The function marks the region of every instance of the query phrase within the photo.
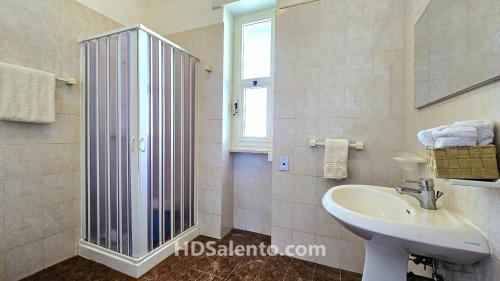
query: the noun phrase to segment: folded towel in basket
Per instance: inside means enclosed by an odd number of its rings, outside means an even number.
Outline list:
[[[477,145],[478,134],[476,127],[455,127],[451,126],[433,130],[432,134],[435,141],[435,148],[454,147],[472,146]]]
[[[478,137],[478,144],[481,145],[487,145],[492,143],[494,138],[494,124],[492,121],[486,120],[470,120],[466,121],[455,122],[452,126],[465,127],[475,127],[477,131]]]
[[[441,137],[436,140],[434,148],[458,147],[474,146],[477,145],[477,138],[471,137]]]

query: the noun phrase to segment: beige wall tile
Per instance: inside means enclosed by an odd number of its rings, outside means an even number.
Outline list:
[[[0,146],[0,157],[4,158],[0,160],[0,163],[3,165],[0,173],[3,180],[7,180],[37,176],[42,174],[42,146],[34,144],[32,145],[10,145]]]
[[[43,172],[48,175],[50,174],[70,172],[74,171],[73,162],[76,155],[74,155],[73,145],[69,144],[43,144]]]
[[[5,197],[4,204],[4,209],[5,215],[13,215],[20,212],[23,212],[39,208],[43,205],[41,200],[42,196],[42,177],[36,177],[34,178],[18,179],[5,182],[5,186],[4,193]]]
[[[74,143],[79,142],[79,131],[80,127],[79,124],[80,120],[78,115],[62,114],[56,114],[55,122],[51,124],[44,125],[44,141],[47,143]]]
[[[5,258],[6,254],[5,252],[1,252],[0,255],[0,279],[1,281],[5,281],[6,280],[5,271],[6,264],[6,260]]]
[[[56,114],[56,122],[51,124],[36,124],[0,121],[0,251],[9,250],[6,254],[6,266],[5,270],[0,270],[0,280],[4,280],[2,272],[6,271],[6,280],[18,280],[43,268],[43,241],[44,235],[52,234],[56,235],[72,227],[74,219],[79,224],[79,210],[71,200],[80,197],[79,160],[79,132],[80,86],[69,87],[61,83],[57,83],[55,96]],[[78,39],[93,34],[117,28],[119,24],[74,1],[31,1],[27,2],[5,1],[0,12],[0,36],[4,38],[0,54],[1,61],[25,66],[51,72],[59,76],[79,77],[80,56]],[[45,253],[57,258],[50,258],[54,263],[61,256]],[[73,217],[74,209],[78,209],[78,215]],[[74,253],[71,247],[70,255]]]
[[[13,281],[21,279],[43,269],[43,245],[42,241],[38,241],[32,243],[26,244],[22,246],[7,252],[6,257],[6,280],[8,281],[12,280]]]
[[[420,56],[425,51],[419,50],[415,53],[412,47],[418,34],[414,34],[414,25],[430,0],[408,1],[406,25],[407,32],[406,39],[407,48],[405,52],[405,78],[403,102],[403,149],[421,154],[425,152],[423,146],[416,139],[416,133],[423,129],[453,122],[458,120],[477,119],[489,119],[494,121],[496,128],[499,120],[497,112],[496,101],[497,85],[493,83],[451,99],[428,107],[418,111],[413,108],[414,92],[414,81],[419,81],[422,74],[422,68],[417,68],[416,76],[413,63],[415,54]],[[442,199],[442,205],[462,215],[479,228],[488,238],[495,258],[485,260],[468,270],[457,268],[443,272],[455,280],[495,280],[499,278],[498,264],[495,252],[500,242],[496,241],[494,237],[499,236],[496,232],[498,218],[495,216],[498,197],[495,190],[473,187],[451,186],[444,180],[436,180],[437,186],[447,194]],[[429,75],[442,76],[445,69],[429,69]],[[429,55],[433,60],[448,54],[431,53]],[[432,90],[444,86],[436,83],[436,85],[429,85],[429,94],[432,94]],[[428,176],[426,171],[419,171],[418,176]],[[472,73],[477,74],[473,67],[467,67]],[[450,5],[448,11],[458,6]],[[476,274],[471,274],[472,270]]]
[[[43,183],[42,187],[43,197],[43,205],[46,206],[61,202],[68,201],[74,198],[75,188],[75,178],[74,173],[65,173],[63,174],[56,174],[48,175],[43,177]]]
[[[293,241],[293,230],[289,228],[278,227],[278,226],[273,225],[271,229],[271,244],[277,247],[279,253],[285,253],[285,250],[287,246],[292,245]]]
[[[316,239],[315,235],[310,233],[298,231],[293,231],[292,234],[292,244],[290,245],[294,245],[297,249],[297,246],[304,246],[309,247],[316,244]],[[317,258],[316,255],[307,253],[296,253],[296,257],[305,260],[312,262],[315,262]]]
[[[43,207],[43,231],[44,235],[51,235],[65,231],[73,227],[73,206],[72,201],[68,201],[62,203],[54,204],[49,206]]]
[[[4,246],[2,250],[14,249],[19,246],[39,239],[43,237],[43,230],[42,209],[35,209],[28,211],[14,214],[5,217],[3,230],[5,234],[1,237],[0,246]]]
[[[43,240],[43,265],[45,269],[57,263],[69,258],[73,256],[73,234],[73,229],[48,237]]]
[[[356,258],[363,255],[361,240],[348,232],[329,215],[322,210],[321,201],[324,192],[333,186],[352,183],[375,184],[390,186],[400,181],[399,168],[393,162],[392,156],[403,147],[403,122],[401,106],[403,99],[404,80],[405,20],[406,5],[404,1],[383,0],[373,1],[324,0],[281,10],[276,16],[276,105],[284,108],[275,109],[274,122],[272,192],[273,203],[272,216],[272,226],[285,228],[319,237],[319,241],[335,252],[319,262],[360,272],[362,268]],[[366,149],[362,151],[349,151],[349,178],[341,181],[323,180],[323,148],[309,148],[307,142],[309,138],[345,138],[351,141],[364,141]],[[279,172],[277,164],[280,155],[289,155],[290,172]],[[344,263],[341,262],[341,249],[349,249],[354,253],[344,256]],[[290,206],[293,206],[292,225],[288,225]],[[295,102],[295,111],[291,111],[291,102]]]
[[[3,217],[5,214],[5,194],[4,190],[5,182],[0,181],[0,217]]]

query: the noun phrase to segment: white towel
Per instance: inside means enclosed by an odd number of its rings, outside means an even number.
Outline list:
[[[435,147],[438,148],[454,147],[473,146],[477,145],[478,135],[476,127],[466,127],[450,126],[446,127],[437,128],[432,131],[433,138],[435,139]]]
[[[435,145],[435,141],[432,135],[432,133],[433,129],[427,129],[418,132],[417,135],[418,140],[425,146],[428,147],[432,147]]]
[[[470,120],[466,121],[454,122],[453,126],[463,127],[467,127],[471,126],[476,128],[477,129],[478,139],[478,144],[481,145],[487,145],[492,143],[494,138],[494,124],[492,121],[486,120]]]
[[[440,126],[435,128],[431,128],[429,129],[423,130],[417,133],[417,137],[418,139],[424,146],[429,147],[434,147],[435,145],[435,139],[433,136],[433,131],[437,130],[441,130],[446,128],[450,126],[446,125],[443,125],[445,126]]]
[[[348,157],[349,141],[345,139],[325,139],[324,165],[324,178],[337,179],[343,179],[348,177],[347,164]]]
[[[459,147],[473,146],[477,145],[477,138],[471,137],[441,137],[436,140],[435,145],[436,148]]]
[[[43,123],[50,123],[55,121],[55,75],[50,73],[0,62],[0,119],[4,120],[24,122]]]
[[[432,134],[433,138],[437,141],[439,138],[448,137],[453,137],[472,138],[476,138],[476,140],[478,136],[477,129],[474,127],[470,126],[464,127],[453,126],[449,126],[447,127],[437,128],[433,130],[432,129]]]

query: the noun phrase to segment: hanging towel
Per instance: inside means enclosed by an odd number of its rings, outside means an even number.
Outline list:
[[[452,126],[465,127],[470,127],[468,126],[474,127],[477,129],[478,139],[478,144],[481,145],[487,145],[493,143],[494,135],[494,124],[492,121],[486,120],[470,120],[466,121],[455,122]]]
[[[55,75],[50,73],[0,62],[0,119],[3,120],[38,123],[50,123],[55,121]]]
[[[348,177],[347,164],[348,157],[349,141],[345,139],[326,139],[325,142],[324,165],[324,178],[337,179],[343,179]]]

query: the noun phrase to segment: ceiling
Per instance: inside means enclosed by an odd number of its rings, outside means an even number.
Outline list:
[[[240,0],[228,4],[224,6],[232,15],[238,15],[252,12],[265,9],[276,7],[277,3],[277,0]]]

